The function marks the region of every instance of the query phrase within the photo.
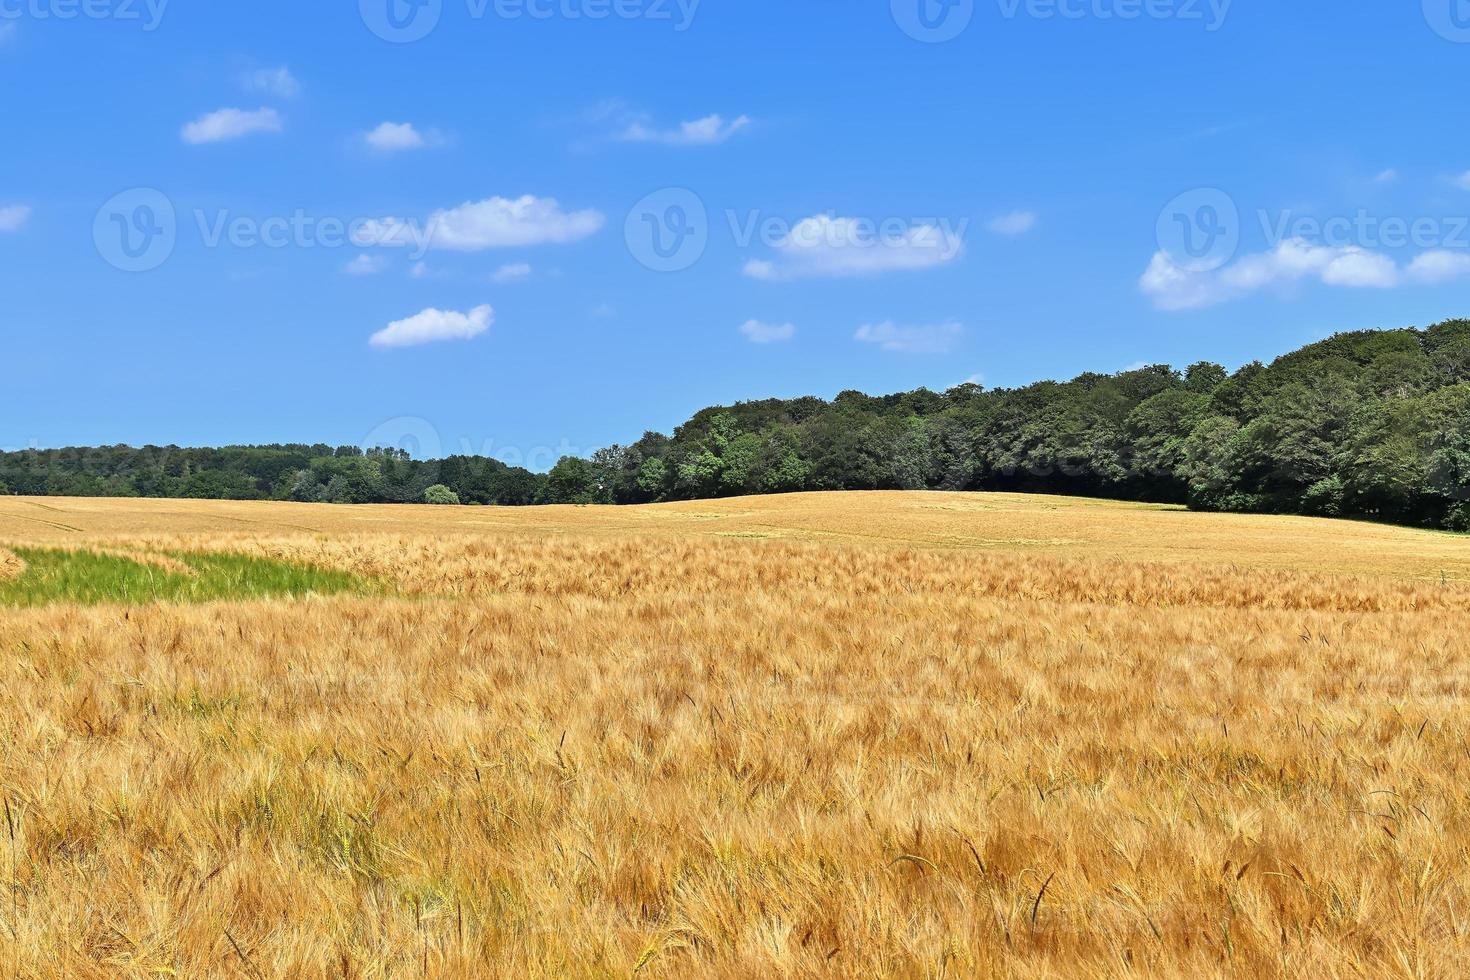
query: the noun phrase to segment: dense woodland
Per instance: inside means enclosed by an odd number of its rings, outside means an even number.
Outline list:
[[[399,450],[299,445],[197,449],[170,447],[37,450],[0,454],[0,492],[30,495],[190,497],[359,503],[432,502],[449,504],[634,503],[810,490],[904,489],[1007,490],[1187,503],[1197,509],[1358,517],[1461,531],[1470,530],[1470,319],[1426,329],[1342,334],[1284,356],[1269,365],[1251,363],[1232,374],[1214,363],[1198,363],[1181,372],[1164,365],[995,391],[967,384],[941,394],[927,390],[877,397],[846,391],[830,402],[813,397],[753,402],[702,410],[670,436],[649,432],[634,444],[601,450],[588,459],[566,457],[544,476],[476,456],[417,462]]]

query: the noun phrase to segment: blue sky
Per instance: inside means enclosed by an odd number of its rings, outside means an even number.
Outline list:
[[[1469,2],[1454,0],[1351,5],[1233,0],[908,0],[446,0],[357,2],[1,0],[0,323],[4,338],[0,446],[308,441],[351,444],[414,433],[446,452],[489,452],[534,464],[674,426],[705,405],[762,397],[947,387],[975,377],[994,387],[1147,363],[1264,359],[1342,329],[1420,325],[1470,313]]]

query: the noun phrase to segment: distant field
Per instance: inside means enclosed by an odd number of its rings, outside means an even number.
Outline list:
[[[18,976],[343,977],[427,976],[1462,976],[1470,969],[1470,538],[1362,524],[1189,513],[1175,508],[1008,495],[874,493],[757,498],[636,508],[427,508],[0,497],[0,879],[0,968]]]
[[[451,508],[359,505],[353,506],[203,501],[0,497],[0,540],[75,544],[87,541],[255,541],[274,537],[390,535],[449,537],[648,537],[768,539],[1160,562],[1241,563],[1248,566],[1382,576],[1470,580],[1470,537],[1368,524],[1289,517],[1198,514],[1179,507],[1012,494],[854,492],[702,501],[641,507]]]

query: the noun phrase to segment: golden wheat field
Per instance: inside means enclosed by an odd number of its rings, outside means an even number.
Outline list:
[[[347,572],[365,588],[241,601],[41,604],[0,608],[0,879],[0,975],[26,977],[1204,977],[1453,977],[1470,967],[1470,538],[1308,519],[1194,515],[1175,508],[1020,496],[881,493],[795,496],[629,508],[488,509],[0,498],[0,582],[16,588],[62,551],[179,584],[210,554]]]

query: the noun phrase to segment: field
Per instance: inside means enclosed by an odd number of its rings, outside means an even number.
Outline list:
[[[1190,514],[1176,508],[1017,496],[884,493],[792,496],[634,508],[410,508],[0,497],[0,975],[25,977],[1118,976],[1452,977],[1470,973],[1470,539],[1359,523]]]

